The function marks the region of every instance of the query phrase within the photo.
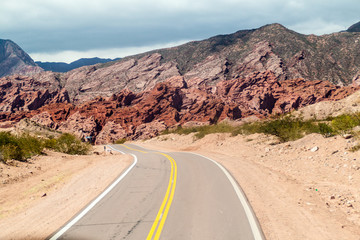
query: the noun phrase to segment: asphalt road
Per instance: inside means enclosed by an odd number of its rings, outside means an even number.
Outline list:
[[[51,239],[75,239],[80,240],[91,239],[159,239],[178,240],[245,239],[263,239],[263,236],[251,209],[242,195],[241,191],[222,167],[210,160],[199,155],[188,153],[162,153],[144,149],[134,145],[112,145],[111,147],[125,153],[133,154],[135,159],[133,166],[105,193],[89,206],[74,219],[56,233]]]

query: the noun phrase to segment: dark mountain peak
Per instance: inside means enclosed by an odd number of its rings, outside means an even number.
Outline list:
[[[10,40],[4,40],[0,39],[0,77],[10,75],[16,74],[29,75],[42,71],[42,69],[36,65],[32,58],[15,43]]]
[[[347,32],[360,32],[360,22],[359,22],[357,23],[356,23],[351,26],[347,29]]]

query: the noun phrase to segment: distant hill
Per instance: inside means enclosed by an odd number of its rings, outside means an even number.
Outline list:
[[[16,74],[25,75],[31,75],[43,71],[40,67],[37,66],[30,56],[17,45],[17,44],[10,40],[4,40],[0,39],[0,77]]]
[[[360,22],[359,22],[355,24],[354,24],[347,29],[348,32],[360,32]]]
[[[35,62],[36,64],[42,68],[47,71],[60,72],[67,72],[74,69],[84,66],[92,65],[100,63],[106,63],[112,61],[119,60],[119,58],[115,59],[104,59],[96,57],[94,58],[83,58],[76,61],[72,62],[69,64],[61,62],[43,62],[39,61]]]

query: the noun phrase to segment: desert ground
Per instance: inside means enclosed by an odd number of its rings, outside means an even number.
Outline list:
[[[0,239],[44,239],[50,235],[74,216],[78,212],[96,197],[132,163],[131,157],[114,152],[112,154],[104,152],[103,146],[96,146],[92,155],[76,156],[52,152],[47,152],[47,155],[34,157],[26,163],[14,161],[8,165],[0,164]]]

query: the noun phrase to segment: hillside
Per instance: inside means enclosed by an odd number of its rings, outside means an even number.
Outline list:
[[[211,82],[226,79],[231,79],[241,76],[245,77],[254,71],[273,70],[281,79],[304,78],[308,80],[327,80],[336,84],[350,84],[355,77],[359,76],[358,68],[360,61],[358,43],[360,37],[359,33],[342,32],[320,36],[299,34],[279,24],[270,24],[257,29],[249,30],[243,30],[227,35],[220,35],[201,41],[192,42],[173,48],[156,50],[151,52],[123,59],[125,60],[134,58],[138,59],[148,54],[157,53],[161,54],[163,62],[175,62],[181,74],[189,77],[202,75]],[[205,71],[214,66],[221,67],[222,71],[217,74]]]
[[[0,39],[0,77],[16,74],[25,75],[31,75],[37,73],[44,71],[36,65],[29,55],[20,48],[17,44],[10,40],[4,40]]]

